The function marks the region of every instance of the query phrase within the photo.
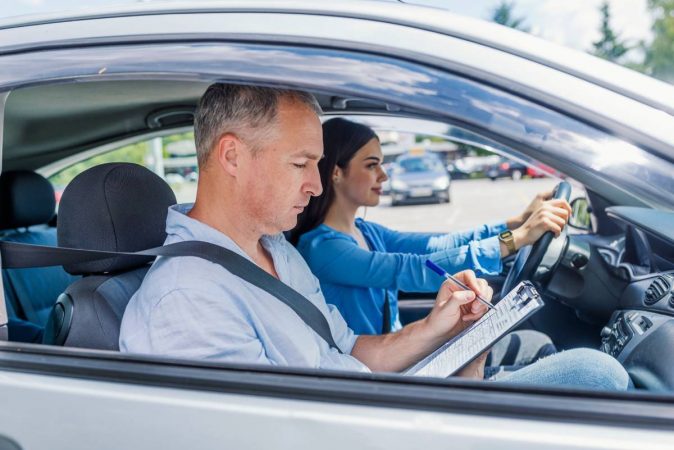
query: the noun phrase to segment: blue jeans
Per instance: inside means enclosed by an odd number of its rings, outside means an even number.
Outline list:
[[[587,388],[598,390],[626,390],[633,387],[630,377],[621,364],[608,354],[592,349],[579,348],[561,352],[544,358],[530,365],[508,374],[498,380],[510,383],[521,383],[543,385],[552,385]]]
[[[544,357],[557,353],[557,350],[550,338],[546,334],[533,330],[520,330],[509,333],[505,336],[493,346],[487,359],[486,363],[485,378],[491,378],[502,372],[513,371],[528,365]]]
[[[485,369],[485,377],[491,380],[515,383],[577,387],[599,390],[625,390],[633,387],[630,377],[620,363],[609,355],[597,350],[580,348],[557,353],[555,347],[546,335],[532,330],[524,330],[511,333],[506,336],[493,347],[487,361],[488,365]]]

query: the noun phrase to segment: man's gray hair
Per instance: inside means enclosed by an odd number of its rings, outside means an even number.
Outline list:
[[[276,120],[280,98],[287,98],[305,105],[317,114],[322,114],[321,108],[315,98],[307,92],[285,89],[216,83],[209,86],[199,101],[195,114],[194,129],[198,163],[200,168],[204,168],[216,140],[226,133],[233,133],[243,139],[247,137],[253,140],[250,143],[254,149],[258,146],[259,142],[269,136],[274,130],[270,125]]]

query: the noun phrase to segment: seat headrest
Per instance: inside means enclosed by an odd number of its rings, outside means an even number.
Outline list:
[[[0,176],[0,229],[5,230],[47,223],[53,218],[56,206],[54,189],[49,181],[37,173],[26,170],[5,171]]]
[[[129,163],[109,163],[96,166],[81,173],[66,187],[60,202],[57,232],[59,246],[64,247],[109,251],[134,252],[162,245],[166,237],[165,227],[168,208],[176,203],[175,195],[166,182],[159,176],[142,166]],[[87,274],[113,272],[130,269],[147,263],[152,258],[113,258],[105,260],[79,263],[63,266],[70,274]]]

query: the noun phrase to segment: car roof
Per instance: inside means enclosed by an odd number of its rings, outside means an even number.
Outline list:
[[[480,44],[536,62],[601,86],[665,111],[674,115],[674,87],[668,84],[588,54],[541,39],[529,34],[493,23],[454,14],[443,9],[384,1],[362,0],[343,0],[328,2],[317,2],[309,0],[295,0],[283,2],[264,0],[196,2],[164,2],[118,5],[93,9],[81,8],[76,11],[13,17],[0,20],[0,31],[51,23],[80,21],[89,19],[203,12],[212,13],[254,12],[323,15],[338,17],[359,18],[381,22],[398,24],[440,33]],[[0,54],[3,47],[3,39],[0,39]]]

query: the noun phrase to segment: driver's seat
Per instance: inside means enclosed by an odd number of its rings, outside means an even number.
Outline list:
[[[168,208],[177,202],[174,193],[163,179],[142,166],[128,163],[108,163],[91,168],[77,176],[66,188],[60,202],[58,229],[58,245],[64,247],[119,252],[134,252],[162,245],[166,237],[165,225]],[[117,257],[98,261],[81,262],[64,266],[65,270],[74,275],[83,275],[82,279],[70,285],[59,297],[51,313],[45,332],[43,343],[47,344],[111,350],[118,350],[119,331],[124,310],[130,299],[139,287],[152,261],[153,257],[124,258]]]

